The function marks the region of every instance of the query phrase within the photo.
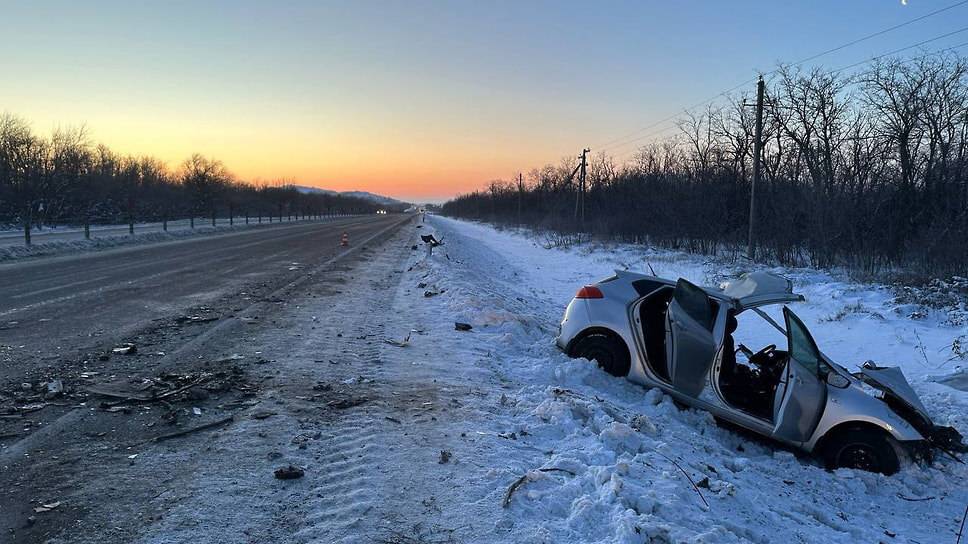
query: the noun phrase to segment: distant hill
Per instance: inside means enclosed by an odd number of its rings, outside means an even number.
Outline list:
[[[358,198],[368,200],[375,203],[387,206],[408,206],[410,203],[405,202],[389,197],[365,191],[349,191],[339,192],[320,188],[296,185],[296,190],[305,194],[311,194],[315,193],[335,195]]]
[[[381,204],[389,206],[404,205],[408,205],[410,204],[393,198],[380,195],[365,191],[348,191],[346,192],[341,192],[340,195],[366,199]]]
[[[301,193],[306,194],[324,194],[335,195],[340,193],[330,190],[313,187],[294,185],[294,188]]]

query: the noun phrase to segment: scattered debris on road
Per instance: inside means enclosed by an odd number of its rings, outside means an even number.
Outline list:
[[[343,399],[329,402],[326,406],[333,408],[342,410],[358,406],[368,402],[369,399],[364,397],[352,397],[354,398]]]
[[[274,478],[282,480],[288,480],[302,478],[305,472],[302,468],[290,464],[286,467],[282,467],[274,471]]]
[[[234,421],[234,416],[230,416],[215,421],[163,435],[153,438],[149,441],[155,442],[159,442],[183,436],[196,432],[209,429],[223,425]]]
[[[54,379],[46,384],[46,388],[45,399],[49,399],[59,397],[65,393],[65,388],[62,380],[58,379]]]
[[[277,414],[275,412],[264,410],[260,410],[255,412],[251,416],[252,419],[261,420],[266,419]]]
[[[8,391],[0,391],[0,419],[20,419],[26,414],[39,411],[49,406],[73,406],[63,401],[69,398],[84,398],[71,390],[62,379],[52,379],[48,381],[41,381],[35,385],[27,381]],[[53,402],[57,399],[65,399],[58,402]]]
[[[233,367],[215,372],[197,372],[182,374],[164,373],[155,378],[145,378],[136,388],[119,386],[89,386],[84,389],[92,394],[117,399],[116,401],[101,403],[102,408],[115,407],[131,403],[149,403],[161,401],[170,401],[182,397],[193,400],[199,400],[208,393],[223,392],[234,389],[246,394],[254,394],[254,387],[245,382],[241,368]]]
[[[43,513],[48,512],[57,508],[63,503],[59,501],[49,503],[45,503],[40,506],[34,508],[33,511],[36,513]]]
[[[441,450],[440,453],[440,457],[438,463],[441,464],[445,464],[449,462],[452,456],[452,452],[445,450]]]
[[[132,355],[137,354],[137,348],[135,344],[131,343],[124,343],[112,349],[112,353],[119,354],[128,355]]]
[[[508,489],[502,503],[502,507],[506,508],[509,506],[513,493],[526,482],[532,481],[537,477],[538,473],[563,472],[573,476],[577,476],[574,472],[566,469],[554,467],[546,467],[531,471],[518,478]]]
[[[400,341],[393,339],[384,339],[385,343],[398,347],[407,347],[410,343],[411,335],[413,331],[410,331],[402,341]]]
[[[244,359],[243,355],[236,353],[229,356],[216,360],[215,363],[222,364],[237,361]]]
[[[184,316],[180,316],[175,319],[176,323],[182,324],[187,323],[205,323],[215,321],[221,318],[216,315],[186,315]]]

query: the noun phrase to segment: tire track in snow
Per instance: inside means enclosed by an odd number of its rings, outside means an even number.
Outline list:
[[[379,274],[376,278],[363,276],[347,285],[350,296],[340,297],[329,313],[346,320],[330,326],[330,331],[324,338],[340,335],[342,342],[319,342],[321,360],[345,358],[348,368],[343,367],[343,375],[348,369],[353,374],[340,381],[346,385],[362,387],[356,398],[342,399],[351,402],[364,401],[359,405],[340,410],[333,421],[321,430],[322,435],[313,453],[314,465],[320,467],[305,506],[307,511],[301,528],[293,535],[296,542],[363,542],[361,536],[370,524],[368,516],[379,499],[373,471],[384,456],[385,448],[381,440],[384,419],[374,414],[374,405],[380,402],[385,362],[382,358],[382,347],[390,314],[384,310],[386,293],[394,291],[401,278],[394,271],[405,255],[396,247],[402,244],[397,236],[365,268],[364,273],[371,271]]]
[[[372,522],[368,515],[379,498],[373,469],[383,455],[380,408],[381,352],[388,318],[386,293],[392,293],[401,279],[396,271],[406,255],[410,230],[405,227],[383,244],[375,243],[361,253],[362,262],[353,267],[334,266],[320,273],[328,279],[319,285],[310,284],[305,297],[292,299],[284,315],[272,321],[278,327],[237,346],[245,353],[254,352],[272,360],[270,364],[253,368],[268,384],[248,413],[271,412],[270,418],[243,420],[211,438],[202,457],[183,467],[184,492],[163,493],[156,506],[167,513],[140,541],[158,543],[193,541],[210,542],[360,542]],[[283,482],[272,479],[273,469],[290,464],[305,468],[304,478]]]

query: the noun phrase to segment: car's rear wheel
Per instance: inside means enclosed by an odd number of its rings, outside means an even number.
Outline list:
[[[615,376],[623,377],[628,375],[630,368],[630,356],[627,348],[621,340],[613,335],[605,333],[595,332],[582,337],[574,346],[571,351],[572,356],[595,361],[603,370]]]
[[[826,441],[823,453],[825,463],[828,469],[845,468],[851,468],[890,475],[896,473],[900,468],[900,459],[897,451],[890,438],[884,431],[862,427],[844,429]]]

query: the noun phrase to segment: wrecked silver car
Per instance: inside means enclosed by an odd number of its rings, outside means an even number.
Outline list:
[[[674,281],[648,275],[619,271],[614,276],[580,289],[565,311],[556,344],[570,356],[591,359],[608,372],[647,386],[660,388],[682,404],[710,411],[715,417],[804,451],[818,454],[829,468],[846,467],[890,474],[896,472],[907,453],[913,457],[929,455],[934,447],[948,453],[965,450],[960,435],[952,428],[935,426],[923,404],[897,368],[882,368],[866,362],[858,373],[851,373],[821,352],[806,326],[785,304],[803,300],[786,278],[765,272],[749,273],[720,287],[699,287],[683,279]],[[771,343],[754,350],[734,340],[742,316],[745,327],[774,328],[784,339],[784,350]],[[763,308],[782,304],[783,325],[774,320]]]

